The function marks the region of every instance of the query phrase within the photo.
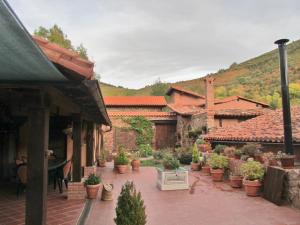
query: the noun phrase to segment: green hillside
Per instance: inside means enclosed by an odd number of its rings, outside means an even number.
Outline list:
[[[239,95],[260,101],[264,101],[270,104],[274,107],[280,107],[281,102],[280,95],[280,81],[278,59],[278,52],[276,48],[275,50],[269,52],[252,59],[246,61],[239,64],[234,63],[227,69],[222,69],[212,75],[216,77],[215,86],[215,95],[220,98],[232,95]],[[288,56],[290,87],[290,92],[292,100],[292,104],[300,105],[300,40],[288,44]],[[108,96],[125,95],[149,95],[153,94],[154,85],[143,87],[145,88],[135,90],[101,83],[103,94]],[[189,90],[204,94],[204,83],[202,78],[178,82],[175,84]],[[170,84],[161,86],[165,91]]]

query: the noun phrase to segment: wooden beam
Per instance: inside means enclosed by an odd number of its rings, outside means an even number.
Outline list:
[[[94,125],[93,122],[88,122],[87,125],[87,135],[86,142],[87,140],[86,147],[87,147],[86,152],[86,162],[87,166],[93,166],[94,158],[94,137],[93,133],[94,129]]]
[[[27,165],[27,176],[26,199],[26,217],[25,221],[26,225],[42,225],[46,224],[47,204],[47,195],[48,167],[47,151],[48,149],[49,127],[49,108],[37,107],[35,108],[31,108],[29,112],[29,129],[28,142]]]
[[[80,182],[82,177],[81,157],[82,135],[82,120],[80,114],[74,114],[73,117],[73,181],[76,182]]]

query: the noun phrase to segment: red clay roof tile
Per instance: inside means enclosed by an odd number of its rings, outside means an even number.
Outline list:
[[[107,106],[161,106],[163,107],[167,105],[167,103],[164,97],[165,96],[106,96],[105,98],[104,96],[104,101]]]
[[[147,111],[109,111],[108,114],[111,117],[129,116],[136,116],[153,117],[175,117],[176,115],[175,113],[171,112],[165,112]]]
[[[175,85],[173,85],[167,90],[166,94],[169,95],[171,95],[172,91],[176,90],[177,91],[181,92],[197,97],[204,99],[205,99],[205,96],[199,94],[195,92],[187,90]]]
[[[66,49],[54,43],[49,42],[49,41],[37,36],[32,36],[33,39],[38,45],[49,59],[51,61],[58,64],[79,74],[87,79],[92,79],[90,78],[94,75],[93,74],[94,63],[91,62],[80,57],[79,54],[71,50]]]
[[[244,141],[267,142],[283,142],[284,137],[283,126],[282,109],[277,109],[279,110],[269,112],[265,114],[238,124],[233,127],[219,128],[205,136],[205,139],[209,140],[230,141]],[[295,107],[291,109],[292,118],[293,140],[298,143],[300,142],[300,107]]]

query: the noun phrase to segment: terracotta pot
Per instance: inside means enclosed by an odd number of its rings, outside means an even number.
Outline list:
[[[140,165],[140,160],[132,160],[131,162],[132,170],[137,171],[139,171]]]
[[[199,171],[200,169],[200,164],[198,163],[193,163],[192,161],[191,166],[191,170],[194,171]]]
[[[97,197],[99,188],[101,184],[96,184],[98,185],[86,185],[87,198],[90,199],[96,199]]]
[[[289,155],[291,156],[288,156],[280,158],[281,164],[281,166],[285,169],[290,169],[294,168],[294,164],[295,156],[293,155]]]
[[[202,171],[204,174],[209,176],[210,174],[210,172],[211,170],[209,165],[206,165],[202,167]]]
[[[211,169],[211,171],[210,171],[213,181],[214,181],[218,182],[223,181],[223,177],[224,171],[223,169]]]
[[[271,159],[273,160],[269,160],[269,166],[278,166],[278,161],[275,159]]]
[[[120,174],[123,174],[127,172],[128,165],[117,165],[117,169]]]
[[[243,178],[242,176],[238,176],[232,175],[234,176],[230,176],[230,183],[231,187],[236,188],[241,188],[243,183]]]
[[[259,195],[260,188],[261,186],[261,182],[258,180],[252,181],[243,179],[245,180],[243,180],[243,184],[245,188],[245,190],[247,195],[250,196],[254,197]]]

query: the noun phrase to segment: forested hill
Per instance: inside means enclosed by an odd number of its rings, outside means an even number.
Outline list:
[[[278,52],[276,49],[252,59],[246,61],[239,64],[234,63],[227,69],[221,69],[216,73],[211,75],[216,76],[215,87],[215,95],[220,98],[232,95],[239,95],[248,98],[269,103],[274,107],[280,107],[281,102],[280,95],[280,81],[278,59]],[[290,90],[292,104],[300,105],[300,40],[288,44],[288,55]],[[165,92],[170,85],[168,84],[158,82],[158,83],[137,90],[114,86],[101,83],[103,94],[108,96],[121,95],[159,95]],[[204,83],[202,78],[178,82],[175,84],[189,90],[204,94]]]

